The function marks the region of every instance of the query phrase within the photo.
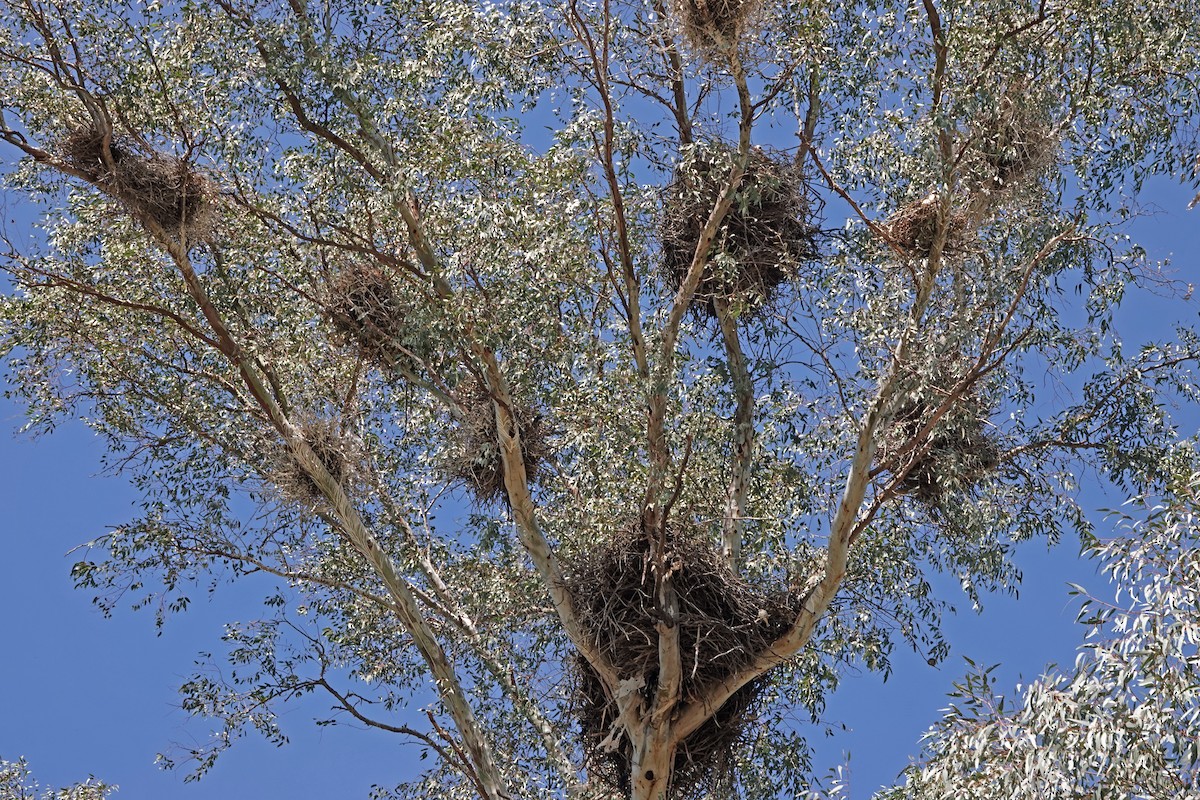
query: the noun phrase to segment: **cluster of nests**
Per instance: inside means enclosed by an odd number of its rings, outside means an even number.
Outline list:
[[[903,453],[905,446],[922,431],[945,399],[945,391],[930,387],[926,396],[909,396],[901,403],[892,421],[892,427],[880,445],[879,460],[894,474],[905,473],[900,485],[900,492],[935,507],[950,493],[968,489],[999,465],[1000,450],[988,431],[987,408],[976,396],[967,394],[953,404],[934,425],[926,438]]]
[[[743,177],[709,253],[706,268],[697,290],[695,309],[715,317],[718,297],[740,311],[756,311],[769,302],[780,286],[795,277],[800,267],[817,256],[816,227],[810,223],[810,206],[805,185],[797,169],[757,148],[751,151]],[[660,230],[664,277],[672,288],[678,291],[691,267],[703,229],[735,163],[736,149],[723,144],[709,142],[689,147],[665,192]]]
[[[373,264],[355,263],[345,267],[331,280],[323,310],[340,341],[357,349],[361,357],[387,369],[412,374],[437,366],[441,358],[438,344],[423,324],[411,324],[412,310],[385,271]],[[447,478],[465,484],[481,505],[507,498],[494,399],[482,381],[472,376],[455,389],[455,424],[440,465]],[[518,402],[512,410],[520,437],[522,454],[528,480],[534,484],[542,475],[551,452],[544,417],[530,404]]]
[[[678,622],[683,675],[681,689],[684,702],[742,668],[786,631],[799,609],[785,592],[771,594],[752,586],[728,568],[715,547],[698,528],[671,523],[666,538],[666,557],[679,601]],[[649,706],[657,687],[658,639],[656,624],[663,616],[656,607],[654,575],[649,539],[638,525],[619,533],[606,547],[585,555],[575,567],[568,585],[581,618],[595,645],[620,671],[622,679],[644,678],[641,695]],[[679,744],[675,757],[671,793],[672,798],[700,798],[726,783],[735,768],[735,753],[757,711],[757,701],[771,679],[766,674],[740,688],[705,724]],[[597,675],[580,655],[575,658],[576,712],[580,725],[590,779],[628,796],[633,755],[631,743],[619,732],[618,710]]]
[[[911,257],[928,257],[940,228],[944,223],[946,232],[943,253],[952,256],[966,249],[971,224],[970,213],[962,209],[988,203],[1002,193],[1041,174],[1054,163],[1060,142],[1060,136],[1045,105],[1025,95],[1022,82],[1016,80],[1001,95],[995,107],[976,115],[970,126],[969,150],[965,162],[967,173],[967,197],[951,199],[949,211],[943,209],[942,195],[933,193],[904,205],[885,222],[884,229],[892,243]]]
[[[159,153],[144,156],[130,140],[110,136],[106,154],[104,133],[92,126],[72,129],[62,140],[59,147],[64,160],[94,183],[119,200],[136,216],[144,220],[152,220],[169,233],[185,241],[202,241],[211,235],[217,223],[216,190],[211,181],[196,171],[183,159]]]
[[[759,5],[759,0],[674,0],[675,17],[684,36],[692,47],[703,52],[726,47],[737,42]]]

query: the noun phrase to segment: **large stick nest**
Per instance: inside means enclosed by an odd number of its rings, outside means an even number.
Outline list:
[[[701,51],[716,49],[736,43],[760,4],[758,0],[673,0],[675,14],[683,34],[692,47]]]
[[[928,257],[934,246],[942,221],[942,204],[940,195],[930,194],[924,198],[905,205],[887,219],[884,227],[892,242],[912,257]],[[968,238],[968,216],[965,212],[951,208],[945,218],[946,231],[942,250],[943,254],[953,255],[966,249]]]
[[[735,574],[701,532],[671,525],[666,538],[665,559],[679,602],[678,626],[682,661],[682,700],[686,702],[747,665],[789,628],[797,612],[785,593],[767,594]],[[568,586],[583,624],[598,650],[617,667],[622,680],[644,681],[640,693],[648,708],[657,688],[659,658],[657,625],[664,617],[655,600],[655,571],[648,537],[638,527],[618,534],[609,544],[577,562]],[[743,686],[700,728],[680,744],[675,754],[671,798],[700,798],[728,779],[735,766],[734,753],[748,724],[755,718],[756,702],[770,679],[765,675]],[[575,658],[576,706],[590,778],[627,795],[630,790],[632,744],[621,731],[616,704],[582,656]]]
[[[1045,106],[1027,92],[1023,81],[1016,81],[1003,93],[995,107],[978,115],[972,123],[972,138],[974,150],[981,156],[980,179],[987,191],[999,191],[1038,175],[1054,164],[1060,141],[1060,137]]]
[[[413,370],[431,355],[427,336],[421,336],[421,331],[407,324],[408,310],[389,276],[376,265],[356,262],[339,271],[329,286],[324,311],[341,341],[355,347],[366,360],[376,362],[386,367]]]
[[[143,155],[128,141],[111,137],[106,155],[103,134],[94,127],[80,127],[69,132],[60,143],[60,149],[66,162],[123,203],[137,217],[144,221],[152,220],[168,232],[186,241],[201,241],[212,235],[217,222],[216,191],[211,181],[193,169],[187,161],[173,156],[157,153]]]
[[[506,502],[508,498],[495,405],[490,392],[480,383],[473,381],[460,395],[460,413],[458,423],[444,458],[444,468],[451,478],[466,485],[479,503]],[[520,436],[521,454],[529,484],[534,484],[541,478],[552,452],[548,437],[548,429],[542,414],[532,407],[515,401],[511,410]]]
[[[926,437],[906,452],[901,452],[908,443],[922,431],[944,400],[945,392],[930,388],[928,396],[911,397],[900,405],[892,424],[879,449],[879,460],[887,465],[894,475],[906,470],[899,487],[901,492],[935,506],[950,492],[968,489],[997,467],[999,459],[999,448],[987,429],[987,409],[977,398],[968,394],[955,403],[934,425]]]
[[[752,149],[746,169],[725,219],[718,230],[695,298],[701,302],[693,306],[715,315],[714,298],[721,298],[740,311],[757,310],[770,300],[778,287],[794,277],[803,263],[816,257],[816,227],[810,223],[810,205],[801,175],[790,163],[773,158],[761,149]],[[671,287],[678,291],[690,269],[703,230],[734,165],[737,151],[727,145],[707,142],[688,149],[665,192],[660,229],[664,274]]]
[[[303,421],[298,426],[300,433],[317,458],[336,483],[347,489],[360,475],[361,443],[354,437],[344,433],[335,420],[321,418]],[[280,493],[287,499],[308,503],[324,501],[325,496],[318,485],[310,476],[302,464],[300,454],[288,448],[280,457],[273,471],[273,482]]]

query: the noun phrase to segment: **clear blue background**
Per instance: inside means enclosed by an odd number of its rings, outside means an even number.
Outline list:
[[[21,407],[0,399],[0,621],[0,758],[26,757],[37,779],[60,786],[94,774],[121,787],[117,800],[285,797],[294,800],[366,797],[372,784],[392,785],[412,775],[417,749],[388,734],[349,727],[316,728],[312,718],[328,716],[328,704],[315,700],[283,708],[282,724],[292,743],[278,750],[252,735],[237,744],[200,783],[184,784],[180,775],[155,768],[154,755],[172,745],[203,740],[212,722],[190,720],[180,709],[176,691],[200,651],[217,649],[224,622],[255,616],[263,587],[229,587],[170,620],[158,636],[150,613],[121,610],[107,620],[90,604],[90,595],[72,589],[68,571],[77,557],[67,552],[131,517],[135,496],[122,478],[97,475],[103,450],[100,441],[76,421],[41,439],[7,435],[21,425]],[[1048,661],[1071,665],[1082,635],[1065,584],[1075,582],[1106,592],[1093,563],[1079,560],[1077,542],[1065,541],[1051,551],[1038,541],[1022,547],[1018,561],[1025,574],[1019,598],[989,597],[983,615],[975,616],[950,579],[942,587],[964,610],[948,621],[948,638],[956,648],[948,662],[934,669],[915,655],[897,652],[893,677],[885,684],[876,674],[848,675],[827,709],[826,720],[848,728],[832,737],[814,736],[822,771],[849,753],[854,798],[866,798],[876,786],[890,782],[918,750],[920,736],[939,715],[952,684],[963,672],[962,654],[984,664],[1001,663],[1001,687],[1036,676]],[[1194,192],[1164,182],[1142,197],[1142,205],[1162,211],[1134,223],[1128,231],[1158,259],[1173,255],[1176,278],[1195,281],[1199,213],[1183,210]],[[1169,336],[1175,321],[1194,322],[1197,304],[1136,293],[1127,299],[1118,327],[1127,344]],[[1090,511],[1113,506],[1120,500],[1089,488],[1082,501]],[[1197,409],[1180,409],[1191,434],[1199,428]],[[21,229],[9,208],[10,234]]]

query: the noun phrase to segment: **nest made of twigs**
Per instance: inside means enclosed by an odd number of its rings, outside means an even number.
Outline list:
[[[766,304],[780,286],[794,277],[803,263],[816,257],[816,227],[810,223],[811,209],[805,185],[799,172],[789,163],[756,148],[752,150],[739,188],[716,236],[695,297],[699,302],[692,307],[716,315],[714,300],[719,297],[740,311],[754,311]],[[665,192],[660,227],[664,275],[668,284],[677,291],[690,269],[703,230],[734,165],[737,150],[721,143],[705,143],[688,148]]]
[[[693,49],[703,52],[722,49],[736,44],[760,4],[759,0],[674,0],[675,15],[684,36]]]
[[[313,419],[298,424],[299,432],[321,464],[334,480],[345,489],[353,482],[359,474],[359,459],[361,455],[361,443],[354,437],[343,432],[337,422],[331,419]],[[303,456],[291,448],[286,448],[280,457],[273,471],[273,482],[284,497],[304,502],[324,501],[325,495],[302,464]]]
[[[70,131],[60,143],[59,148],[65,161],[94,183],[119,200],[143,221],[152,220],[169,233],[189,241],[202,241],[213,233],[217,222],[216,191],[211,181],[196,171],[184,159],[159,153],[144,155],[128,140],[111,136],[106,155],[103,134],[94,127],[81,127]]]
[[[892,474],[907,470],[899,488],[902,493],[928,503],[937,504],[951,491],[968,489],[996,467],[999,459],[999,448],[987,429],[987,412],[985,406],[972,396],[966,396],[957,402],[935,423],[926,440],[918,442],[907,452],[899,452],[925,427],[944,399],[941,392],[934,391],[930,397],[911,397],[900,406],[892,422],[892,427],[880,448],[880,460],[888,464]]]
[[[443,468],[451,479],[465,484],[480,504],[506,502],[508,497],[494,402],[490,392],[481,383],[473,382],[459,394],[460,403],[458,419],[448,448],[443,458]],[[552,452],[547,425],[541,413],[531,406],[514,401],[515,407],[511,409],[520,435],[521,454],[529,484],[534,484],[541,478]]]
[[[418,327],[408,324],[409,311],[391,279],[381,268],[372,264],[356,262],[339,271],[330,283],[325,301],[324,312],[341,343],[355,347],[364,358],[389,368],[412,370],[430,355],[427,338]]]
[[[671,523],[666,540],[666,560],[679,602],[678,628],[683,661],[681,693],[685,702],[743,667],[787,629],[797,612],[784,593],[767,593],[751,585],[729,569],[721,555],[701,531]],[[655,603],[655,570],[647,537],[639,525],[618,534],[611,542],[577,561],[568,585],[581,620],[596,647],[616,666],[623,680],[643,679],[642,695],[649,706],[657,687],[658,639],[656,624],[663,618]],[[671,798],[700,798],[730,777],[735,765],[734,753],[748,724],[755,718],[756,702],[770,679],[764,675],[742,687],[675,751]],[[587,662],[581,656],[575,658],[575,712],[580,724],[589,777],[625,794],[629,793],[633,746],[619,730],[618,709]]]
[[[883,226],[891,242],[913,257],[928,257],[933,248],[939,229],[941,213],[941,197],[935,192],[922,199],[911,202],[901,208],[887,219]],[[964,211],[951,208],[946,218],[946,231],[942,253],[948,255],[959,253],[966,248],[969,232],[969,215]]]
[[[1017,184],[1044,171],[1054,163],[1060,142],[1059,134],[1044,103],[1039,103],[1037,97],[1027,92],[1023,81],[1013,83],[1000,97],[995,107],[980,113],[972,122],[972,147],[980,156],[979,180],[986,191],[999,191]]]

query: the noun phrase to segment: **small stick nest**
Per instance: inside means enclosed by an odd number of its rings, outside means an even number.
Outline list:
[[[758,0],[674,0],[675,15],[679,22],[684,36],[694,49],[703,51],[730,45],[736,42],[759,5]]]
[[[300,432],[318,459],[334,480],[345,488],[357,476],[358,443],[340,431],[336,421],[327,419],[318,419],[299,424]],[[288,448],[274,471],[274,484],[285,497],[306,502],[321,501],[325,499],[324,494],[302,465],[299,454]]]
[[[1054,163],[1060,140],[1048,112],[1028,95],[1024,83],[1017,81],[1005,91],[995,108],[978,116],[972,126],[973,146],[982,158],[981,175],[984,188],[990,191],[998,191],[1016,184],[1045,170]]]
[[[382,269],[370,264],[356,263],[341,271],[335,278],[328,291],[325,313],[342,342],[355,346],[366,359],[391,367],[412,368],[426,353],[415,352],[413,339],[406,325],[406,311],[392,282]]]
[[[702,302],[693,306],[715,316],[714,298],[722,298],[739,310],[756,310],[769,301],[778,287],[794,277],[801,264],[816,257],[816,228],[809,222],[810,208],[801,176],[794,168],[756,148],[751,151],[747,167],[731,205],[717,234],[695,297]],[[694,147],[687,151],[665,192],[660,229],[664,274],[670,287],[678,291],[691,266],[703,230],[734,165],[735,150],[725,145],[711,143]]]
[[[185,240],[200,241],[211,235],[215,228],[217,219],[214,188],[211,181],[192,169],[186,160],[156,152],[148,157],[138,153],[129,141],[113,138],[108,149],[111,165],[104,158],[104,135],[93,126],[73,129],[59,144],[65,161],[90,180],[120,200],[139,218],[153,220],[168,232]]]
[[[935,193],[904,206],[887,220],[884,227],[891,241],[913,257],[928,257],[931,251],[938,232],[941,209],[941,198]],[[946,223],[947,227],[943,253],[951,255],[962,251],[966,245],[968,230],[968,217],[965,212],[951,209]]]
[[[508,496],[504,478],[504,468],[498,431],[496,409],[490,392],[480,383],[474,382],[461,399],[461,415],[445,459],[445,469],[451,478],[466,484],[480,504],[507,502]],[[521,453],[529,483],[536,483],[542,475],[551,454],[547,427],[541,414],[531,407],[517,403],[513,411],[520,435]]]
[[[965,397],[949,409],[930,431],[928,439],[897,458],[898,451],[922,430],[931,416],[941,404],[943,398],[936,392],[932,398],[912,398],[902,405],[895,416],[892,429],[880,447],[880,460],[885,463],[896,460],[888,466],[894,474],[908,469],[900,485],[901,492],[936,506],[948,492],[968,488],[997,466],[1000,455],[996,444],[986,431],[986,409],[973,397]]]
[[[743,667],[786,630],[797,612],[784,594],[768,594],[750,585],[728,568],[718,552],[699,531],[669,527],[665,555],[679,600],[679,631],[683,673],[681,691],[685,701]],[[658,670],[658,636],[655,625],[662,617],[655,604],[654,568],[646,535],[638,527],[618,534],[608,546],[582,558],[568,583],[582,621],[599,650],[617,667],[622,680],[644,679],[641,694],[649,705],[655,693]],[[680,744],[675,754],[671,798],[699,798],[729,779],[736,763],[733,755],[748,723],[754,719],[756,702],[770,679],[765,675],[743,686],[700,728]],[[581,655],[574,662],[576,690],[575,712],[582,728],[582,740],[590,777],[626,795],[630,789],[632,745],[620,730],[617,705],[607,695],[601,681]]]

